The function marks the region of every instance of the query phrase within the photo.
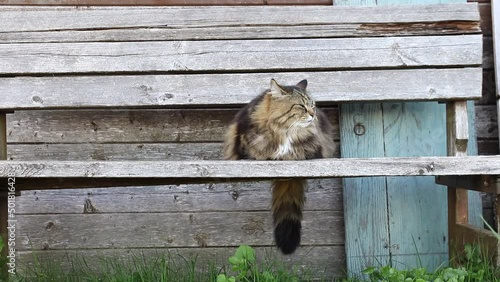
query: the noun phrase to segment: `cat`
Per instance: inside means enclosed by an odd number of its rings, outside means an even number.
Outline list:
[[[306,90],[308,80],[303,80],[293,86],[282,86],[272,78],[270,88],[255,98],[238,112],[228,128],[223,149],[224,158],[230,160],[246,159],[263,160],[298,160],[333,157],[335,152],[335,146],[333,138],[333,127],[324,113],[315,107],[315,102]],[[286,180],[274,180],[272,184],[272,209],[274,224],[274,237],[277,247],[285,254],[293,254],[300,244],[302,214],[305,197],[306,180],[302,179],[290,179]]]

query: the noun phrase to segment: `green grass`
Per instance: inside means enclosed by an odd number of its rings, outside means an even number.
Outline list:
[[[28,266],[20,266],[20,273],[10,282],[76,282],[83,281],[88,282],[202,282],[289,282],[310,281],[312,277],[318,278],[318,273],[313,269],[298,271],[298,267],[287,267],[276,257],[270,254],[256,254],[252,248],[247,246],[241,246],[234,255],[221,261],[212,261],[208,263],[197,258],[186,258],[178,254],[167,253],[148,256],[131,252],[127,259],[69,256],[63,261],[47,258],[39,258],[34,254],[33,259],[34,263]],[[364,280],[359,278],[344,279],[338,278],[319,277],[316,281],[357,282],[428,282],[500,282],[500,269],[494,269],[486,255],[481,253],[480,247],[466,246],[466,256],[461,259],[463,266],[455,268],[444,267],[434,271],[430,271],[424,268],[417,268],[406,270],[399,270],[388,266],[370,267],[364,271],[366,276]],[[261,255],[261,259],[256,258]]]

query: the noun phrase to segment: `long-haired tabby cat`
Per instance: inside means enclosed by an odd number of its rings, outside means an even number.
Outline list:
[[[315,107],[315,103],[306,90],[307,81],[303,80],[294,86],[280,86],[273,78],[270,89],[255,98],[237,113],[229,127],[224,146],[224,157],[231,160],[244,159],[267,160],[297,160],[334,157],[334,145],[332,127],[324,113]],[[275,229],[274,233],[275,241],[279,249],[285,254],[292,254],[300,244],[302,212],[305,199],[304,193],[306,181],[302,179],[291,179],[287,180],[274,180],[272,184],[272,209]]]

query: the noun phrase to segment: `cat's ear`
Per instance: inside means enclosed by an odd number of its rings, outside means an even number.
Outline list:
[[[283,91],[282,87],[273,79],[271,79],[270,88],[270,94],[275,97],[279,97],[283,95],[284,94]]]
[[[307,86],[308,83],[306,79],[305,79],[301,81],[295,86],[303,90],[305,90]]]

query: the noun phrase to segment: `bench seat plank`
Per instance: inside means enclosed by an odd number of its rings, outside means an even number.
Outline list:
[[[424,157],[402,158],[377,158],[361,159],[357,158],[335,159],[323,159],[299,161],[226,161],[222,160],[196,161],[0,161],[0,177],[4,178],[13,175],[19,178],[70,178],[74,177],[93,178],[164,178],[195,179],[208,181],[241,179],[256,180],[278,178],[314,178],[347,177],[398,176],[428,176],[451,175],[500,175],[500,156],[469,156],[467,157]]]
[[[428,35],[480,33],[478,9],[476,4],[421,5],[411,6],[405,5],[381,7],[344,7],[338,6],[310,7],[210,7],[208,13],[205,7],[98,7],[75,9],[64,7],[0,7],[3,23],[0,29],[0,42],[76,42],[186,40],[288,38],[378,36],[394,35],[395,36],[424,34]]]
[[[380,101],[406,101],[417,100],[444,101],[456,99],[481,99],[482,68],[461,68],[459,69],[438,69],[430,71],[424,69],[326,72],[274,73],[250,74],[228,74],[112,76],[44,77],[21,77],[0,79],[0,96],[4,96],[0,108],[7,110],[19,109],[112,108],[168,107],[185,106],[199,107],[216,106],[232,106],[246,104],[266,87],[271,77],[291,83],[299,78],[307,78],[310,83],[309,89],[319,105],[339,102]]]
[[[43,74],[92,73],[178,72],[238,72],[247,71],[314,70],[423,67],[479,66],[482,62],[482,35],[463,35],[461,36],[424,36],[381,38],[290,39],[281,41],[277,45],[275,40],[190,41],[78,43],[66,43],[0,44],[0,74]]]

